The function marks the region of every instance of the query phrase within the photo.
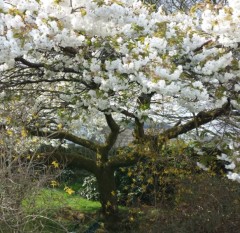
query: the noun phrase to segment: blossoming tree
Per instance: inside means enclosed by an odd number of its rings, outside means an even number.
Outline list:
[[[54,144],[70,143],[82,146],[96,153],[96,158],[90,158],[66,148],[64,150],[56,149],[55,153],[65,157],[71,162],[93,173],[96,177],[99,185],[100,196],[103,212],[112,214],[117,211],[116,191],[114,172],[117,168],[133,164],[155,146],[160,148],[166,141],[184,134],[225,116],[230,119],[234,110],[239,109],[240,100],[239,95],[240,87],[239,83],[240,65],[239,59],[240,27],[240,2],[231,0],[223,8],[204,3],[187,15],[183,13],[165,14],[160,8],[156,11],[150,6],[134,0],[0,0],[0,56],[1,123],[4,127],[17,129],[23,127],[27,130],[29,137],[34,136],[48,140]],[[125,153],[116,153],[113,157],[109,154],[121,132],[130,124],[134,125],[134,141]],[[166,121],[170,124],[167,129],[159,130],[158,134],[147,134],[144,124],[157,124]],[[239,155],[234,141],[235,150],[231,159],[237,163]],[[110,132],[101,139],[101,132],[106,126]],[[229,175],[239,179],[238,174],[234,172]],[[89,134],[94,134],[97,140],[91,140]],[[13,110],[15,117],[10,117]]]

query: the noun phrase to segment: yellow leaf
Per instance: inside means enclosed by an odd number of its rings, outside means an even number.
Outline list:
[[[57,4],[61,3],[63,1],[61,0],[54,0],[54,3]]]
[[[129,177],[132,176],[132,172],[130,171],[129,170],[127,174]]]
[[[84,16],[88,13],[87,12],[84,8],[80,8],[80,12],[82,16]]]
[[[64,191],[70,195],[74,193],[75,191],[70,188],[66,186],[64,189]]]
[[[7,124],[10,124],[12,120],[11,117],[8,116],[6,120],[7,120]]]
[[[23,138],[27,137],[27,130],[26,129],[22,129],[21,132],[22,137],[25,137]]]
[[[62,123],[61,123],[57,125],[58,130],[61,130],[63,127]]]
[[[53,188],[59,185],[59,183],[57,181],[53,180],[52,180],[50,184]]]
[[[134,220],[133,216],[132,216],[128,219],[132,222],[134,221]]]
[[[59,168],[59,163],[57,161],[53,161],[51,164],[55,167],[53,168]]]
[[[153,184],[153,178],[151,177],[146,181],[150,184]]]
[[[33,137],[32,140],[33,143],[35,143],[39,140],[38,139],[37,137]]]
[[[116,195],[115,191],[113,191],[111,192],[112,196],[115,196]]]
[[[13,131],[11,130],[7,130],[7,134],[10,136],[12,136],[13,135]]]
[[[121,172],[125,172],[126,169],[124,168],[120,168]]]
[[[142,185],[141,187],[143,191],[146,191],[146,185]]]

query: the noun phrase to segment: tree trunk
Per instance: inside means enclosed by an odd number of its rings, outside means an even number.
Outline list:
[[[100,196],[100,202],[102,206],[102,211],[105,216],[110,216],[117,215],[118,211],[117,200],[116,190],[116,186],[114,174],[114,169],[113,169],[109,167],[102,167],[101,169],[100,167],[96,175]]]

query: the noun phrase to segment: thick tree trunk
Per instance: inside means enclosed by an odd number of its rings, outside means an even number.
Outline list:
[[[117,215],[118,211],[117,200],[116,190],[116,186],[114,174],[114,169],[113,169],[109,167],[104,167],[99,169],[96,175],[96,177],[98,182],[98,186],[100,195],[100,202],[102,206],[102,211],[105,216],[110,216]]]

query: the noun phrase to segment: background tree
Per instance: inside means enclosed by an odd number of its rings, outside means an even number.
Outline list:
[[[163,6],[165,11],[169,12],[180,11],[189,12],[192,7],[200,6],[198,7],[200,7],[210,3],[221,7],[224,5],[226,5],[227,1],[223,0],[210,0],[206,1],[196,0],[165,0],[167,1],[161,0],[146,0],[148,1],[143,1],[151,4],[156,5],[157,8],[161,6]]]
[[[5,128],[8,116],[11,117],[12,127],[24,127],[30,137],[35,136],[42,138],[56,147],[54,156],[67,159],[68,163],[72,163],[93,173],[97,179],[103,212],[108,215],[117,212],[117,202],[114,172],[117,168],[132,165],[143,157],[157,152],[160,157],[161,148],[167,141],[194,130],[199,135],[202,126],[207,126],[208,130],[216,135],[223,135],[224,129],[211,127],[209,123],[224,117],[231,118],[239,108],[239,23],[240,5],[231,0],[228,5],[219,10],[209,3],[200,15],[194,11],[190,14],[182,13],[167,15],[160,9],[156,12],[151,7],[135,1],[52,1],[38,0],[22,1],[0,1],[0,45],[1,49],[0,74],[1,103],[9,103],[10,108],[1,110],[1,123]],[[127,148],[118,150],[113,157],[111,153],[120,133],[130,125],[134,126],[134,141]],[[239,153],[236,133],[229,131],[228,139],[232,150],[226,158],[237,164]],[[95,157],[88,157],[76,150],[70,148],[75,144],[89,149]],[[168,128],[159,129],[154,133],[148,133],[144,126],[151,125],[161,128],[161,123],[167,124]],[[239,175],[233,171],[231,178],[239,179]],[[108,132],[102,133],[108,127]]]

